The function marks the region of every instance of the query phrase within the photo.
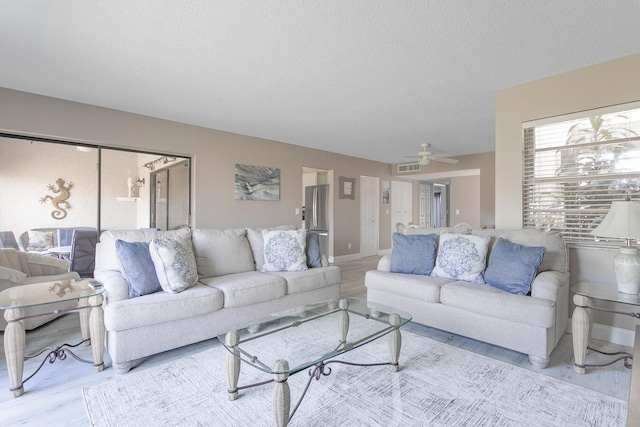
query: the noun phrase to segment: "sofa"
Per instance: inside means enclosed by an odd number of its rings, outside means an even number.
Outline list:
[[[266,229],[185,229],[170,231],[132,230],[112,230],[102,232],[97,246],[94,277],[104,285],[105,291],[103,306],[106,332],[106,347],[112,361],[112,366],[117,373],[126,373],[137,359],[212,338],[244,323],[260,319],[276,312],[319,301],[338,298],[340,294],[340,268],[329,265],[325,256],[319,253],[319,246],[315,246],[317,253],[312,254],[308,252],[317,236],[312,233],[307,234],[305,263],[313,260],[313,268],[299,265],[292,269],[278,263],[270,249],[278,236],[296,240],[305,235],[304,230],[295,230],[290,225]],[[135,245],[147,247],[162,289],[139,295],[132,283],[137,282],[122,249]],[[183,241],[179,262],[164,262],[170,241]],[[177,265],[179,271],[173,271],[190,282],[182,284],[164,273]],[[144,261],[135,261],[137,266],[149,264],[149,258]],[[193,251],[194,261],[190,261],[189,249]],[[198,270],[192,278],[190,269]]]
[[[393,254],[382,256],[376,270],[366,272],[367,300],[399,308],[412,314],[415,322],[527,354],[534,367],[543,368],[548,367],[550,354],[565,331],[568,323],[569,297],[569,276],[566,244],[560,233],[530,229],[508,230],[482,229],[468,229],[459,234],[448,228],[431,229],[415,227],[406,229],[404,236],[395,232]],[[462,264],[468,263],[473,258],[477,264],[471,275],[463,270],[456,270]],[[418,254],[429,254],[419,259],[420,265],[418,271],[411,271],[412,266],[406,261],[416,258]],[[470,245],[472,241],[479,242],[479,246],[486,244],[485,254]],[[416,248],[414,241],[421,243]]]
[[[69,271],[70,262],[55,257],[19,251],[12,248],[0,248],[0,291],[22,285],[68,279],[81,279],[77,273]],[[64,310],[74,308],[78,302],[70,302],[53,304],[45,306],[33,307],[25,309],[25,316],[33,316],[59,309]],[[22,321],[26,330],[31,330],[44,324],[60,316],[61,314],[48,315],[28,318]],[[2,313],[0,317],[0,331],[5,331],[6,321]]]

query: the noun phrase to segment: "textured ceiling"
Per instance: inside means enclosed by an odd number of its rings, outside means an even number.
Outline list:
[[[459,155],[494,151],[495,92],[500,89],[640,52],[640,0],[561,0],[515,1],[503,0],[377,1],[369,0],[275,1],[152,0],[66,1],[0,0],[0,86],[9,88],[360,157],[389,163],[407,161],[403,156],[416,153],[421,142],[430,142],[434,151]]]

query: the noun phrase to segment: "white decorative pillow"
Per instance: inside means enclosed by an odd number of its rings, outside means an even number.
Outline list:
[[[153,261],[157,277],[163,290],[170,293],[179,293],[187,288],[196,284],[198,280],[197,268],[195,258],[190,240],[179,238],[170,238],[168,239],[156,239],[152,240],[149,246],[150,255]]]
[[[306,240],[306,230],[302,229],[300,230],[263,230],[264,250],[264,263],[261,270],[262,272],[285,271],[306,271],[308,268],[306,262],[305,248]]]
[[[485,283],[482,274],[486,267],[486,259],[490,237],[487,235],[466,235],[447,233],[442,233],[440,237],[436,263],[432,271],[431,276],[461,280],[481,284]]]
[[[42,251],[53,247],[53,232],[49,231],[32,230],[28,230],[28,242],[27,251]]]

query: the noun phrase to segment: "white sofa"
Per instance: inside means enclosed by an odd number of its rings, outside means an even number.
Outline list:
[[[256,229],[220,230],[185,229],[174,231],[149,231],[143,230],[103,231],[96,249],[96,266],[94,277],[105,285],[104,314],[106,333],[106,346],[116,372],[123,373],[130,369],[134,360],[182,346],[213,338],[239,324],[264,317],[276,312],[314,302],[338,298],[340,293],[340,269],[336,266],[329,266],[325,256],[322,257],[322,266],[304,271],[262,273],[257,270],[264,262],[262,230]],[[120,271],[116,250],[116,239],[131,242],[149,242],[156,238],[171,238],[180,235],[190,236],[199,276],[197,284],[175,294],[161,291],[129,299],[129,284]]]
[[[534,366],[544,368],[548,366],[550,354],[565,331],[568,323],[569,297],[569,277],[566,245],[560,233],[531,229],[509,230],[470,230],[472,235],[490,235],[489,252],[485,260],[490,261],[491,250],[498,237],[519,245],[545,247],[544,255],[533,280],[530,295],[517,295],[489,285],[472,283],[427,275],[391,273],[391,257],[387,254],[380,260],[376,271],[367,271],[365,281],[368,300],[399,308],[412,314],[415,322],[503,347],[527,354]],[[448,229],[407,228],[405,234],[410,235],[435,233],[438,240],[441,233],[452,231]],[[505,270],[512,267],[506,263]]]

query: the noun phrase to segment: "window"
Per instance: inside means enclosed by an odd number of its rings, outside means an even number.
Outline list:
[[[524,124],[523,129],[523,174],[523,224],[525,228],[535,228],[561,231],[567,242],[592,244],[596,241],[590,233],[607,214],[612,201],[621,200],[627,195],[633,200],[640,199],[640,105],[635,104],[632,108],[604,111],[587,112],[578,117],[566,117]],[[622,239],[608,239],[609,244],[622,242]]]

